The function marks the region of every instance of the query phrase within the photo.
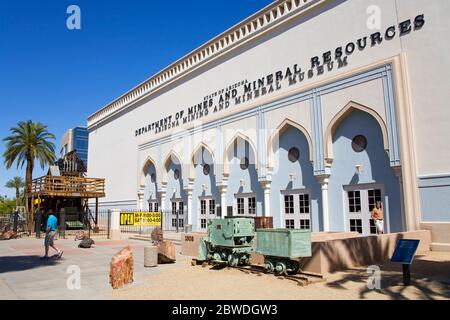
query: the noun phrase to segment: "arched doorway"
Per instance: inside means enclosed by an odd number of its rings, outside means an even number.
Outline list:
[[[182,171],[182,163],[179,156],[172,152],[166,159],[164,163],[166,186],[166,202],[164,206],[169,213],[165,218],[171,220],[169,225],[172,229],[177,230],[184,228],[187,218],[187,196],[183,185],[184,174]]]
[[[308,229],[315,231],[320,231],[322,226],[322,220],[320,215],[321,209],[321,188],[313,172],[311,144],[309,135],[305,129],[293,121],[287,120],[282,123],[274,134],[270,142],[269,149],[271,161],[273,164],[271,191],[271,211],[275,213],[274,218],[274,224],[285,228]]]
[[[384,232],[403,231],[400,186],[398,179],[390,165],[389,156],[385,149],[385,129],[379,126],[385,124],[381,120],[363,109],[356,106],[346,109],[332,125],[332,140],[333,156],[329,186],[330,196],[329,202],[330,214],[330,225],[333,230],[340,230],[355,231],[365,235],[376,234],[375,224],[369,216],[377,200],[382,202],[384,211]]]
[[[226,199],[227,201],[227,215],[240,216],[262,216],[262,211],[263,191],[258,179],[255,151],[248,139],[244,136],[238,134],[227,147],[225,153],[225,164],[226,170],[224,170],[228,178],[228,183]]]
[[[158,191],[157,177],[156,168],[154,164],[151,160],[148,160],[144,166],[143,172],[144,176],[144,209],[146,205],[149,212],[159,212],[161,207],[160,203],[160,199]]]
[[[215,165],[212,152],[210,150],[206,145],[202,144],[193,152],[192,161],[193,197],[192,209],[193,211],[193,229],[196,230],[206,231],[207,227],[207,221],[219,217],[221,212],[219,205],[220,196],[217,190],[215,172]]]

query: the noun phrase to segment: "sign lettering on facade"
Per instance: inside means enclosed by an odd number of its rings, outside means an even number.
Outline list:
[[[392,40],[396,37],[401,37],[409,34],[414,31],[419,31],[425,24],[425,16],[421,14],[412,19],[405,20],[398,25],[389,26],[384,32],[376,32],[344,44],[332,50],[327,51],[320,55],[312,57],[308,63],[303,66],[296,64],[254,80],[241,80],[205,96],[202,101],[163,118],[148,124],[135,130],[135,137],[151,132],[157,134],[168,130],[208,116],[227,109],[232,106],[236,106],[279,91],[285,86],[289,87],[300,84],[307,80],[320,76],[328,72],[348,66],[350,56],[359,52],[370,49]]]

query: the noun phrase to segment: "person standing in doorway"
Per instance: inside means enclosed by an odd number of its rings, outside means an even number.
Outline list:
[[[49,247],[52,247],[57,253],[57,257],[58,259],[62,257],[63,251],[58,249],[54,246],[54,238],[56,234],[57,230],[57,219],[55,215],[50,212],[49,211],[46,227],[46,234],[44,242],[45,250],[45,255],[41,258],[44,259],[48,259],[49,257],[48,255]]]
[[[381,201],[376,201],[376,204],[371,213],[371,219],[373,219],[376,227],[377,233],[378,234],[384,234],[384,228],[383,230],[384,222],[384,216],[383,212],[382,203]]]

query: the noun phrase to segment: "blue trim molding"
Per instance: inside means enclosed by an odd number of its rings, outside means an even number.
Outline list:
[[[313,161],[314,173],[316,176],[325,174],[324,144],[324,137],[322,116],[322,112],[320,94],[321,93],[314,89],[310,97],[311,119],[312,120],[311,127],[312,129],[314,157]]]
[[[258,148],[257,152],[258,156],[258,178],[260,182],[266,180],[266,169],[267,165],[266,146],[267,144],[265,118],[265,110],[264,112],[261,107],[258,108],[257,127],[257,142]]]
[[[215,131],[215,143],[216,151],[215,149],[216,175],[216,185],[219,186],[222,184],[223,178],[223,154],[222,127],[220,122],[216,124]]]
[[[438,174],[418,177],[418,181],[420,200],[422,215],[422,222],[450,222],[450,172],[445,174]]]
[[[394,96],[395,96],[393,83],[392,76],[392,68],[389,64],[386,68],[386,72],[383,72],[383,84],[385,101],[385,105],[386,121],[388,133],[389,145],[389,155],[392,168],[393,167],[401,165],[400,158],[400,151],[398,141],[397,122],[395,102]]]
[[[418,179],[418,184],[419,188],[424,188],[445,187],[450,187],[450,173],[445,173],[447,174],[440,174],[423,176],[419,176]]]

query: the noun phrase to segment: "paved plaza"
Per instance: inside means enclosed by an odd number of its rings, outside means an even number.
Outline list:
[[[281,280],[271,275],[262,275],[248,274],[235,269],[214,270],[191,265],[191,258],[178,254],[180,248],[177,243],[177,263],[147,268],[143,267],[145,241],[129,240],[112,241],[108,240],[98,240],[92,249],[80,249],[74,240],[56,240],[56,246],[65,250],[62,260],[52,259],[44,262],[39,258],[43,253],[43,239],[19,239],[0,242],[0,299],[183,299],[213,299],[217,300],[244,299],[262,300],[267,299],[450,299],[450,252],[432,252],[416,257],[412,270],[412,284],[409,288],[402,285],[401,266],[389,263],[381,266],[381,290],[371,290],[367,288],[368,273],[364,267],[337,273],[327,276],[326,281],[303,287],[298,286],[290,280]],[[109,283],[109,264],[113,255],[126,245],[130,245],[134,254],[135,264],[134,283],[119,290],[112,290]],[[67,285],[70,274],[70,266],[79,266],[81,273],[81,286],[79,290],[70,290]]]
[[[80,242],[68,239],[55,241],[55,245],[65,251],[61,259],[40,260],[43,253],[43,239],[20,239],[0,242],[0,299],[110,299],[112,290],[109,281],[109,264],[113,255],[125,246],[130,245],[134,253],[135,269],[135,283],[141,283],[145,275],[159,274],[163,268],[143,268],[143,255],[145,242],[128,240],[113,241],[107,240],[97,240],[95,245],[89,249],[83,249],[76,247]],[[77,290],[68,290],[67,283],[70,274],[70,266],[78,266],[81,273],[81,288]],[[50,249],[50,255],[54,252]]]

